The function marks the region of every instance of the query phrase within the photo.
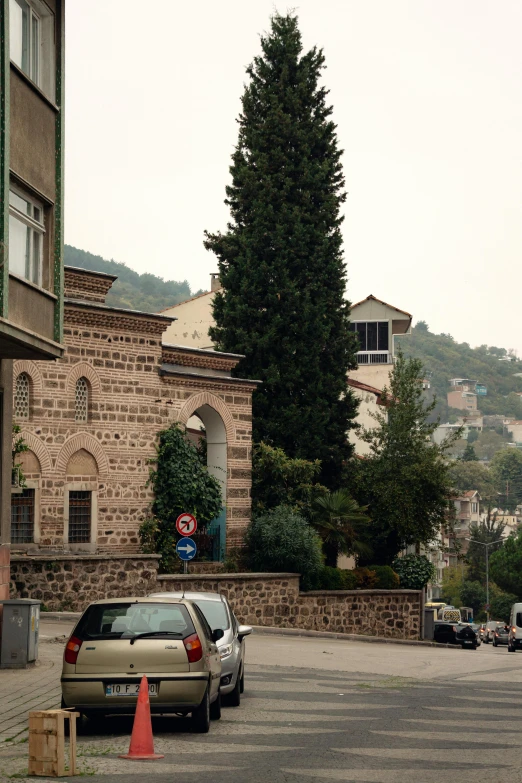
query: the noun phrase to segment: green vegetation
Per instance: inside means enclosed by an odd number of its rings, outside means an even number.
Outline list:
[[[252,508],[254,515],[281,505],[286,505],[303,514],[309,519],[312,501],[319,495],[325,492],[326,488],[316,481],[321,469],[321,464],[319,460],[310,461],[297,458],[291,458],[280,448],[275,448],[262,442],[254,446],[252,472]]]
[[[522,452],[512,447],[503,450],[496,453],[491,463],[491,473],[499,490],[499,505],[513,513],[517,505],[522,503]]]
[[[340,208],[346,197],[335,123],[331,121],[332,108],[327,105],[327,89],[319,84],[325,67],[324,54],[314,47],[304,54],[296,15],[273,15],[269,34],[260,37],[262,52],[247,69],[249,79],[242,98],[238,141],[231,164],[232,183],[226,190],[231,217],[226,233],[206,234],[205,246],[217,256],[223,290],[214,297],[215,327],[209,331],[219,349],[246,355],[235,370],[236,376],[262,379],[253,399],[253,440],[282,448],[290,457],[321,461],[321,482],[332,489],[339,488],[343,464],[354,451],[345,434],[353,426],[357,405],[346,383],[346,372],[355,367],[356,340],[349,328],[349,304],[344,298],[347,271],[343,262]]]
[[[399,575],[401,588],[421,590],[435,577],[435,568],[425,555],[408,554],[408,555],[396,559],[393,564],[393,570]]]
[[[473,379],[487,386],[487,396],[479,397],[478,404],[482,414],[498,414],[522,420],[522,402],[515,392],[522,391],[522,377],[517,377],[516,373],[522,373],[522,363],[518,361],[500,361],[510,353],[504,349],[484,345],[472,349],[468,343],[458,343],[448,334],[433,334],[424,321],[420,321],[414,327],[411,335],[396,341],[406,356],[419,359],[430,379],[431,385],[430,393],[438,398],[431,415],[432,422],[440,416],[441,422],[454,421],[462,412],[447,407],[447,393],[449,389],[449,380],[456,377]]]
[[[200,527],[204,527],[220,514],[222,507],[221,486],[217,479],[209,473],[207,467],[203,463],[198,449],[185,435],[179,426],[174,425],[159,433],[159,443],[157,447],[157,457],[152,461],[157,467],[151,468],[149,481],[153,488],[155,497],[152,506],[153,516],[142,523],[139,531],[143,552],[161,554],[160,571],[167,572],[178,569],[179,561],[175,553],[175,546],[179,536],[175,527],[176,518],[183,512],[194,514]]]
[[[140,274],[131,269],[123,263],[110,261],[86,251],[65,244],[64,253],[64,263],[68,265],[118,276],[107,296],[106,304],[117,307],[140,310],[146,312],[156,312],[185,300],[194,295],[191,291],[188,282],[166,281],[162,278],[149,273]]]
[[[518,601],[522,600],[522,530],[520,530],[517,535],[507,538],[503,546],[497,551],[492,554],[490,558],[490,574],[495,583],[504,591],[516,595]]]
[[[337,566],[338,555],[371,554],[371,547],[362,540],[369,518],[365,512],[367,507],[360,507],[346,490],[338,490],[334,492],[327,492],[314,500],[312,507],[311,525],[317,530],[322,540],[326,566]]]

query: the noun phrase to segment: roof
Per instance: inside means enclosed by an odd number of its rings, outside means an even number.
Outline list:
[[[407,316],[411,320],[413,316],[409,313],[394,306],[384,301],[379,299],[373,295],[369,295],[369,296],[362,300],[356,303],[351,305],[351,309],[352,309],[370,300],[375,301],[398,312]]]
[[[241,359],[246,357],[241,354],[228,353],[214,350],[216,349],[208,349],[186,346],[182,344],[162,343],[163,348],[171,348],[177,350],[182,350],[183,352],[194,353],[200,355],[214,356],[228,358]]]
[[[64,268],[65,271],[70,270],[73,272],[78,272],[99,277],[103,277],[114,281],[118,279],[118,276],[106,273],[93,270],[86,269],[81,267],[77,267],[69,265],[65,265]]]
[[[175,317],[163,316],[157,313],[148,312],[116,307],[95,301],[70,298],[64,298],[64,303],[71,306],[108,311],[129,315],[145,317],[166,322],[170,324],[177,319]]]
[[[373,393],[377,395],[382,395],[382,390],[372,386],[350,378],[347,378],[347,382],[349,386]]]
[[[169,306],[158,311],[160,313],[170,310],[181,305],[208,295],[210,294],[217,293],[214,291],[206,291],[189,298],[175,304]]]

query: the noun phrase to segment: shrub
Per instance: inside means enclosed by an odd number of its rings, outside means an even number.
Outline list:
[[[317,575],[323,566],[321,542],[319,537],[302,516],[286,506],[281,505],[253,519],[246,533],[247,558],[250,568],[254,571],[278,572],[283,571],[301,574],[301,582],[305,590],[316,582]]]
[[[398,589],[400,585],[400,579],[398,575],[390,566],[373,565],[368,567],[370,571],[375,572],[377,579],[376,588],[389,590]]]
[[[342,584],[342,589],[347,590],[355,590],[357,587],[357,577],[352,570],[343,569],[341,570]]]
[[[375,588],[378,582],[378,578],[376,572],[366,567],[360,567],[353,570],[353,573],[357,581],[357,589],[366,589]]]
[[[435,569],[426,556],[410,554],[400,558],[396,558],[393,564],[393,570],[399,575],[401,587],[408,589],[422,590],[435,575]]]
[[[491,600],[490,611],[490,616],[496,620],[502,621],[509,624],[512,604],[517,602],[518,598],[514,594],[504,593],[500,593]]]

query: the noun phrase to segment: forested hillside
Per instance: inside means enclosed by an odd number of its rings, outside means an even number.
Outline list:
[[[498,414],[522,419],[522,402],[515,392],[522,392],[522,362],[512,357],[514,361],[503,361],[502,357],[507,357],[509,353],[506,349],[483,345],[472,349],[468,343],[458,343],[448,334],[435,334],[430,332],[426,322],[420,321],[414,327],[411,335],[396,340],[396,345],[401,347],[405,355],[421,359],[431,384],[431,392],[437,396],[436,416],[440,416],[441,421],[454,421],[458,413],[452,409],[448,409],[446,396],[449,389],[449,380],[456,377],[473,379],[487,386],[487,396],[478,398],[478,406],[483,414]]]
[[[118,277],[107,297],[107,304],[114,306],[139,310],[147,312],[157,312],[162,309],[190,298],[193,294],[187,281],[177,282],[172,280],[166,281],[162,278],[150,273],[138,274],[123,263],[108,260],[65,244],[64,255],[65,264],[86,269],[117,275]]]

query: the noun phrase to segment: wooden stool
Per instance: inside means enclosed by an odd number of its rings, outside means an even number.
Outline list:
[[[29,713],[29,761],[28,774],[38,776],[59,777],[76,775],[76,720],[81,714],[77,712],[71,712],[67,710],[58,709],[56,710],[34,711]],[[70,734],[69,749],[69,769],[65,772],[65,738],[64,723],[67,718],[69,722]]]

